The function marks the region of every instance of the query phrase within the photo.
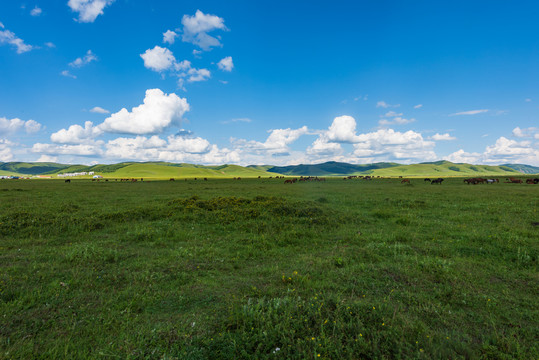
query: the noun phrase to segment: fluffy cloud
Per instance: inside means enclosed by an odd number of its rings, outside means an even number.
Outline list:
[[[411,130],[404,132],[398,132],[392,129],[381,129],[375,132],[358,135],[359,141],[354,146],[353,155],[359,159],[363,159],[371,161],[394,160],[409,162],[410,161],[415,161],[436,160],[436,155],[433,150],[435,143],[424,139],[420,133]]]
[[[30,11],[31,16],[37,16],[41,15],[42,11],[42,9],[36,6],[31,10],[31,13]]]
[[[185,112],[189,110],[189,105],[185,98],[180,98],[176,94],[172,93],[168,95],[164,93],[159,89],[148,89],[142,105],[132,108],[131,112],[124,108],[108,117],[98,128],[107,132],[133,134],[137,135],[159,133],[174,124],[178,124]]]
[[[485,113],[489,111],[488,109],[481,109],[479,110],[474,110],[459,112],[448,115],[451,116],[468,115],[474,115],[482,113]]]
[[[95,108],[90,109],[90,112],[95,113],[103,114],[107,114],[111,112],[110,111],[98,106],[94,107]]]
[[[456,137],[451,136],[449,133],[442,134],[436,133],[435,135],[431,136],[431,139],[437,141],[445,141],[456,140]]]
[[[179,35],[175,32],[170,30],[168,30],[164,33],[163,34],[163,42],[165,43],[174,44],[175,40],[175,38]]]
[[[92,62],[93,61],[97,61],[98,57],[94,54],[89,49],[84,57],[79,57],[68,65],[74,68],[79,68],[88,64]]]
[[[220,70],[224,71],[231,72],[234,67],[233,61],[231,55],[220,60],[218,64],[217,64]]]
[[[86,121],[84,128],[79,125],[73,125],[67,129],[62,129],[57,132],[53,133],[50,138],[52,142],[56,143],[65,144],[79,144],[87,142],[104,133],[103,131],[97,127],[94,127],[92,121]]]
[[[154,71],[162,71],[172,69],[176,63],[176,59],[170,50],[156,45],[153,49],[148,49],[145,53],[140,55],[144,62],[145,67]]]
[[[41,155],[36,161],[37,162],[56,162],[58,161],[58,157],[56,156],[45,155]]]
[[[192,67],[190,61],[186,60],[178,62],[170,50],[166,48],[156,46],[152,49],[148,49],[145,53],[140,55],[144,62],[145,67],[154,71],[161,72],[167,70],[171,71],[173,75],[178,77],[178,84],[180,88],[183,88],[184,82],[196,82],[208,80],[211,76],[210,70],[204,69],[197,69]]]
[[[325,136],[329,142],[344,143],[354,143],[358,141],[358,137],[355,133],[356,129],[356,122],[354,118],[350,116],[345,115],[345,116],[336,117],[333,121],[327,132],[326,131]]]
[[[199,10],[197,10],[194,16],[184,15],[182,19],[183,30],[182,41],[194,44],[195,45],[206,51],[210,50],[213,47],[222,46],[218,38],[208,35],[208,32],[215,30],[228,30],[224,24],[224,19],[214,15],[209,15],[205,14]]]
[[[8,44],[13,45],[16,49],[17,54],[21,54],[29,51],[35,48],[30,45],[24,43],[24,41],[16,36],[14,33],[8,30],[0,30],[0,44]],[[5,29],[4,25],[0,22],[0,29]]]
[[[252,152],[256,154],[263,154],[267,153],[271,155],[282,154],[288,154],[289,150],[288,146],[294,142],[300,137],[308,133],[308,127],[304,126],[297,129],[274,129],[269,131],[270,134],[265,142],[251,141],[240,139],[231,139],[236,149],[243,152]]]
[[[533,142],[533,140],[519,141],[511,140],[502,136],[496,140],[495,144],[486,147],[484,153],[468,153],[461,149],[449,155],[445,159],[455,162],[477,163],[492,164],[517,163],[522,163],[532,165],[539,166],[539,142]]]
[[[465,163],[476,164],[480,162],[481,160],[482,155],[479,153],[470,153],[466,152],[462,149],[461,149],[443,158],[446,160],[450,161],[454,163]]]
[[[33,120],[29,120],[25,121],[18,118],[8,119],[4,117],[0,117],[0,134],[10,134],[18,131],[24,129],[26,133],[30,134],[38,132],[42,128],[41,124]]]
[[[85,23],[94,22],[98,16],[103,14],[103,9],[114,2],[114,0],[69,0],[67,5],[70,7],[73,12],[77,12],[79,15],[78,21]]]
[[[0,139],[0,161],[5,162],[7,162],[13,160],[13,155],[11,151],[12,146],[15,145],[15,144],[6,139]]]
[[[535,139],[539,139],[539,128],[533,127],[526,128],[522,129],[520,127],[516,127],[512,132],[513,136],[521,138],[527,138],[534,137]]]

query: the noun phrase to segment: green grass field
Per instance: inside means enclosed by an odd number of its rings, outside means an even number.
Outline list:
[[[414,178],[408,186],[395,179],[344,181],[340,178],[321,182],[286,184],[277,179],[126,182],[75,180],[68,184],[60,180],[0,180],[0,359],[405,359],[538,359],[539,315],[537,262],[539,254],[539,185],[514,184],[466,185],[457,177],[435,186]]]

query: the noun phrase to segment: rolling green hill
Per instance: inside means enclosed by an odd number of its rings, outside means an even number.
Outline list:
[[[0,163],[0,170],[3,170],[9,173],[15,173],[29,175],[34,175],[43,174],[49,172],[56,172],[65,168],[70,167],[70,165],[61,164],[44,162],[35,163],[21,162],[10,162],[6,163]]]
[[[500,166],[508,167],[524,174],[539,174],[539,167],[529,165],[519,164],[505,164]]]
[[[267,171],[292,176],[321,176],[344,175],[350,175],[361,174],[371,170],[387,168],[395,166],[399,166],[399,164],[393,163],[379,163],[359,165],[337,162],[326,162],[326,163],[310,165],[306,164],[287,166],[280,166],[268,167]]]
[[[408,165],[404,165],[388,168],[375,170],[371,172],[372,175],[377,176],[426,176],[433,177],[437,176],[442,177],[455,176],[453,177],[464,176],[496,176],[515,175],[520,174],[515,170],[507,167],[482,165],[473,165],[461,163],[456,164],[448,161],[440,161],[436,162],[432,162]]]

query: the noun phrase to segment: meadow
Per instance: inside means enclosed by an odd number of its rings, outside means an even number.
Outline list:
[[[539,254],[539,185],[513,184],[465,185],[460,178],[447,179],[442,185],[431,185],[417,178],[405,185],[398,179],[354,180],[330,179],[326,181],[285,184],[280,179],[211,179],[207,181],[95,182],[88,180],[0,180],[0,359],[390,359],[538,359],[539,315],[537,262]]]

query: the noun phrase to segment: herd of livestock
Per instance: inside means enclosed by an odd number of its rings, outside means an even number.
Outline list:
[[[284,184],[293,184],[297,182],[325,182],[327,178],[315,176],[301,176],[298,178],[289,178],[284,180]],[[495,178],[468,178],[463,180],[463,182],[469,185],[488,184],[500,183],[499,179]],[[525,182],[527,184],[539,184],[539,178],[529,178],[524,181],[518,178],[511,177],[506,179],[505,183],[521,184]],[[342,178],[344,180],[360,179],[367,180],[372,180],[376,177],[370,176],[360,176],[353,175]],[[430,184],[436,184],[441,185],[445,178],[438,178],[434,179],[426,178],[422,182],[430,182]],[[131,182],[144,181],[143,177],[139,179],[133,178],[121,178],[120,182]],[[406,184],[411,184],[411,180],[400,176],[401,183]],[[284,176],[275,176],[276,179],[284,179]],[[72,179],[68,179],[64,181],[69,184]],[[208,181],[208,178],[200,178],[200,180]],[[234,180],[241,180],[241,177],[235,177]],[[169,181],[175,181],[175,178],[170,178]],[[92,179],[92,181],[100,181],[100,179]],[[109,179],[102,180],[108,182]],[[193,178],[193,180],[198,180],[197,178]],[[118,181],[118,179],[114,179],[114,181]],[[382,178],[378,176],[377,178]]]

